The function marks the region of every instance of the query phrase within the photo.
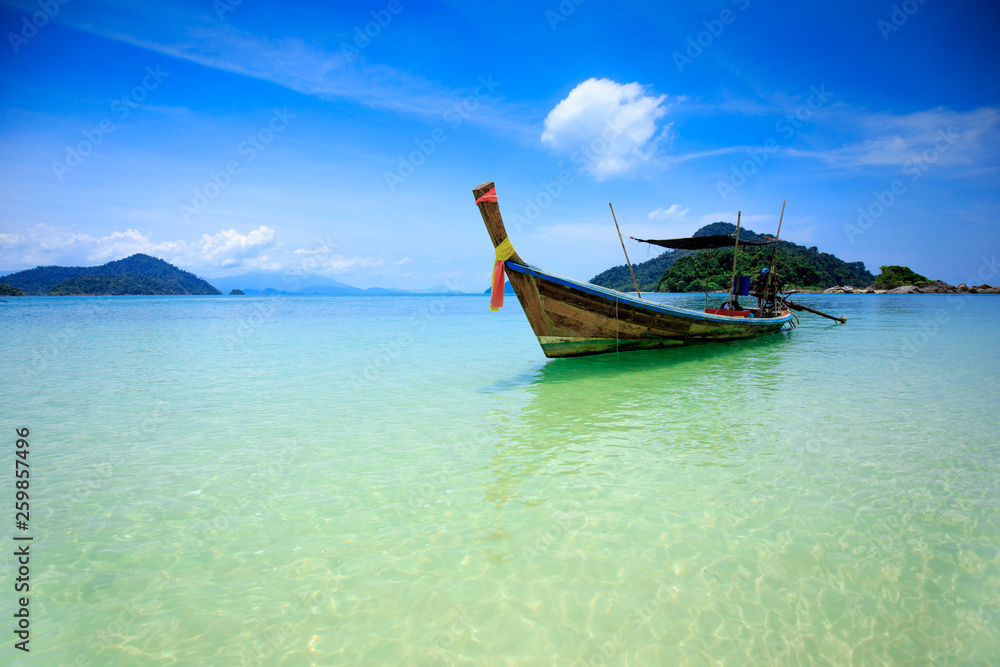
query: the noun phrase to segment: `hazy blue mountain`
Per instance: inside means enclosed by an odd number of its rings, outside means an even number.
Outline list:
[[[515,293],[512,286],[509,281],[505,283],[504,290],[504,294],[513,294]],[[488,287],[484,293],[489,294],[491,293],[492,287]]]
[[[213,285],[226,292],[232,289],[240,289],[250,294],[249,290],[262,291],[269,288],[280,292],[297,293],[313,287],[326,287],[339,288],[341,291],[308,292],[312,293],[336,294],[364,293],[363,289],[351,286],[333,279],[317,275],[297,275],[281,272],[252,272],[244,274],[210,279]]]

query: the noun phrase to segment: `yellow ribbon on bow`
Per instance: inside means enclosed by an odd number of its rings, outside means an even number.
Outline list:
[[[504,262],[512,257],[515,253],[511,240],[508,237],[495,248],[495,254],[496,260],[494,264],[491,282],[491,292],[490,311],[496,311],[503,306],[504,286],[505,279]]]

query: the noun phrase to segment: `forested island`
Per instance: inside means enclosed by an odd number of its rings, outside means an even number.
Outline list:
[[[72,267],[48,266],[25,270],[0,277],[0,282],[29,296],[112,295],[214,295],[222,293],[204,280],[163,260],[143,254],[135,254],[129,257],[94,267]]]
[[[698,292],[728,290],[733,268],[732,249],[710,250],[669,250],[654,258],[633,267],[641,291]],[[819,252],[817,247],[807,247],[785,241],[778,241],[778,272],[790,288],[821,290],[840,285],[868,286],[875,282],[875,276],[867,270],[862,262],[845,262],[831,254]],[[773,246],[748,246],[740,250],[737,268],[738,273],[754,275],[769,265]],[[621,291],[634,291],[635,287],[627,266],[621,265],[598,274],[589,282]],[[693,236],[730,235],[736,233],[735,224],[716,222],[700,228]],[[745,228],[740,229],[740,241],[751,241],[763,236]]]

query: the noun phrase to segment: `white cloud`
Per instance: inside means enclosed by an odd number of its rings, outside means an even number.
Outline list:
[[[234,229],[223,230],[212,236],[205,233],[197,244],[197,251],[204,262],[211,266],[227,267],[240,265],[242,261],[249,253],[269,244],[274,239],[275,231],[263,224],[262,226],[245,235],[241,234]]]
[[[299,251],[288,252],[275,242],[276,231],[264,225],[243,234],[234,229],[222,230],[213,235],[205,234],[198,240],[191,242],[184,240],[154,241],[151,233],[143,233],[132,228],[98,237],[76,231],[74,227],[57,227],[45,224],[38,224],[21,232],[0,234],[0,265],[13,270],[41,265],[96,265],[142,252],[160,258],[176,265],[197,270],[242,268],[248,270],[279,270],[296,267],[303,263]],[[358,265],[370,266],[381,261],[376,258],[348,258],[332,254],[324,247],[317,251],[321,256],[315,263],[321,268],[334,271]]]
[[[606,79],[591,78],[580,84],[550,111],[544,121],[545,129],[541,137],[542,142],[554,151],[586,159],[588,172],[597,179],[602,180],[627,173],[639,165],[648,162],[655,153],[657,141],[670,126],[660,131],[658,122],[669,110],[665,105],[666,95],[656,97],[645,95],[647,88],[637,83],[622,84]]]
[[[690,208],[683,208],[678,204],[674,204],[665,210],[662,207],[650,212],[648,215],[648,220],[683,220],[688,212]]]
[[[844,118],[833,117],[839,126],[857,125],[861,139],[837,148],[825,150],[789,150],[790,155],[818,158],[834,166],[848,168],[863,166],[907,166],[924,171],[934,165],[964,166],[977,164],[983,156],[997,149],[997,137],[1000,132],[1000,110],[990,106],[967,112],[960,112],[939,108],[902,115],[883,113],[861,113],[851,109]]]

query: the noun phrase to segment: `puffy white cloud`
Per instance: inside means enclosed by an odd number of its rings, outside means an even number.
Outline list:
[[[245,235],[238,232],[234,229],[223,230],[214,235],[204,234],[201,239],[196,245],[196,251],[198,257],[210,266],[218,266],[224,268],[240,265],[242,261],[251,252],[255,253],[264,246],[272,242],[275,236],[275,230],[263,225]]]
[[[662,207],[650,212],[648,215],[648,220],[683,220],[688,212],[690,208],[683,208],[678,204],[674,204],[666,209],[662,208]]]
[[[0,235],[0,267],[15,269],[54,264],[71,265],[93,265],[123,258],[136,253],[144,253],[155,256],[182,267],[196,269],[237,268],[278,270],[295,264],[295,258],[274,243],[276,231],[263,225],[243,235],[234,229],[222,230],[213,235],[205,234],[199,240],[192,242],[182,240],[154,241],[150,233],[144,234],[132,228],[98,237],[76,231],[74,227],[57,227],[45,224],[39,224],[22,231]],[[322,253],[329,254],[327,248],[321,248]],[[323,262],[329,264],[329,258],[324,257]]]
[[[666,95],[654,96],[646,95],[647,87],[637,83],[622,84],[606,79],[591,78],[581,83],[550,111],[544,122],[545,129],[541,137],[543,143],[556,152],[572,155],[574,162],[583,161],[588,172],[599,181],[627,173],[638,165],[648,162],[655,152],[657,141],[669,127],[660,130],[658,122],[667,112]]]

